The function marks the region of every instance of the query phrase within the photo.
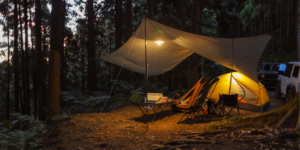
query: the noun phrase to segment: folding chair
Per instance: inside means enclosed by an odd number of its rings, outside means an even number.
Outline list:
[[[202,108],[203,103],[204,103],[207,98],[207,94],[208,94],[211,87],[218,81],[219,81],[219,78],[215,78],[208,82],[202,90],[198,92],[197,99],[196,97],[193,104],[195,105],[190,105],[190,106],[186,108],[180,107],[179,108],[177,104],[176,106],[177,108],[184,113],[180,120],[179,120],[177,124],[179,124],[181,120],[182,120],[184,116],[188,119],[189,122],[192,126],[192,122],[190,120],[193,116],[196,117],[199,113]]]
[[[187,109],[188,108],[194,105],[196,99],[199,94],[199,93],[206,82],[207,82],[208,78],[204,78],[202,77],[193,87],[193,88],[189,90],[186,94],[181,97],[180,99],[176,100],[175,104],[177,108]],[[189,101],[188,101],[187,105],[180,105],[181,102],[182,104],[182,100],[186,100],[188,97]]]
[[[229,115],[232,111],[235,115],[240,116],[239,110],[238,95],[239,94],[229,95],[223,94],[221,95],[220,96],[220,100],[218,101],[221,101],[223,108],[223,116],[225,116],[225,109],[227,108],[229,111],[226,115]],[[234,111],[234,108],[237,108],[237,112]]]

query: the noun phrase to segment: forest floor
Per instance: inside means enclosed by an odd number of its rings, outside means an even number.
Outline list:
[[[50,150],[80,150],[85,148],[90,150],[103,149],[140,149],[148,150],[153,149],[174,149],[178,150],[183,149],[245,149],[272,148],[272,143],[264,147],[264,143],[268,142],[275,143],[276,149],[282,147],[286,149],[298,149],[300,144],[294,141],[299,141],[299,137],[295,138],[294,134],[289,137],[284,137],[288,144],[283,144],[277,141],[280,138],[273,138],[269,140],[264,139],[254,142],[249,135],[248,139],[235,139],[230,136],[236,133],[237,137],[242,132],[254,131],[258,134],[252,136],[257,139],[260,135],[263,139],[266,134],[261,135],[258,133],[266,131],[266,128],[274,128],[275,124],[284,116],[280,115],[272,116],[265,118],[259,118],[253,119],[248,117],[259,114],[249,111],[241,110],[242,120],[234,121],[229,121],[224,118],[208,117],[200,122],[193,120],[194,125],[190,125],[186,120],[179,124],[177,123],[184,113],[176,113],[169,111],[165,112],[170,116],[158,115],[152,123],[149,123],[149,130],[146,132],[147,126],[144,122],[144,118],[140,117],[141,112],[137,106],[131,105],[116,109],[110,112],[102,113],[98,123],[96,124],[99,113],[85,114],[79,114],[64,118],[58,121],[51,123],[48,127],[48,131],[45,137],[43,149]],[[285,105],[283,99],[276,99],[273,92],[269,92],[272,109]],[[284,126],[285,128],[294,127],[295,119]],[[93,130],[95,125],[95,130]],[[148,117],[152,118],[153,116]]]

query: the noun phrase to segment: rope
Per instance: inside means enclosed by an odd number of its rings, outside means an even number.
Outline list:
[[[122,70],[126,59],[127,59],[130,52],[132,48],[134,42],[139,32],[139,29],[138,32],[137,32],[133,42],[132,41],[132,46],[131,44],[130,49],[127,54],[125,60],[124,60],[120,69],[112,87],[109,93],[109,96],[107,97],[110,97],[111,94],[117,81],[120,74]],[[92,136],[96,127],[96,125],[97,125],[103,111],[107,103],[108,99],[108,98],[107,98],[100,113],[99,114],[98,118],[97,119],[93,129],[85,144],[84,150],[86,150],[86,148],[89,143],[90,139]]]

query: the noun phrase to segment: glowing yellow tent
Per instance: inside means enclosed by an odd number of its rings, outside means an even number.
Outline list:
[[[224,74],[218,77],[219,78],[219,82],[218,82],[216,87],[211,89],[208,95],[211,95],[211,99],[215,99],[217,102],[219,99],[219,94],[238,94],[239,100],[239,107],[245,109],[253,111],[264,111],[269,108],[270,105],[267,91],[264,86],[260,83],[259,84],[251,79],[240,73],[236,72],[234,72],[230,73]]]

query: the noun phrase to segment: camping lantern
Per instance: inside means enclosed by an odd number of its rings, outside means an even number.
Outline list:
[[[155,43],[158,43],[156,44],[160,45],[165,42],[163,41],[155,41]]]

